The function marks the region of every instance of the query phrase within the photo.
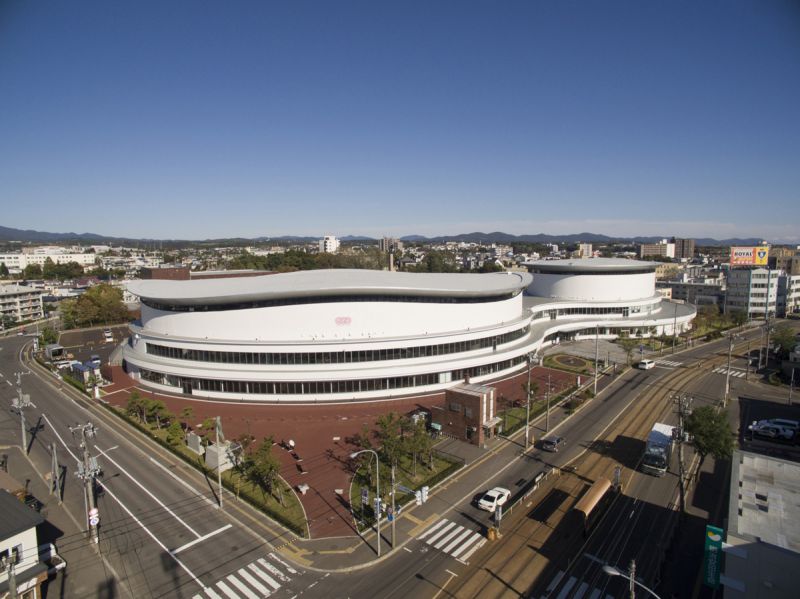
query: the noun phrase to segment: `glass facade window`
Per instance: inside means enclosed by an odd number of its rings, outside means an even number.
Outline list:
[[[331,381],[259,381],[255,382],[184,377],[179,378],[149,369],[139,369],[142,380],[181,388],[186,392],[194,390],[242,395],[310,395],[343,394],[401,389],[410,389],[439,384],[442,379],[456,380],[487,375],[506,370],[526,362],[525,355],[511,359],[469,368],[450,371],[407,376]]]
[[[201,362],[254,365],[298,365],[337,364],[395,360],[454,354],[495,347],[520,339],[529,333],[529,326],[500,335],[465,341],[434,345],[370,350],[327,352],[279,353],[245,352],[225,352],[173,347],[147,342],[146,349],[148,354],[171,359]]]

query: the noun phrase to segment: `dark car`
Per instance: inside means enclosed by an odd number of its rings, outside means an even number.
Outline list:
[[[541,443],[541,449],[552,452],[558,452],[561,447],[566,444],[565,438],[561,436],[550,436],[544,438]]]

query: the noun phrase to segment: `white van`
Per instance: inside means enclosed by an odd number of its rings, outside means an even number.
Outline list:
[[[655,361],[650,359],[643,359],[645,360],[641,360],[637,365],[637,368],[644,370],[654,368],[655,364]]]

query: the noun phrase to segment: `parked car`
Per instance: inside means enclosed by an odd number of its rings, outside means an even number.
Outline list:
[[[478,501],[477,505],[480,509],[491,512],[495,511],[497,507],[505,504],[510,496],[510,490],[500,487],[495,487],[486,492]]]
[[[760,421],[754,421],[747,429],[754,435],[771,439],[789,440],[794,438],[796,434],[796,429],[791,428],[777,424],[773,421],[769,420],[764,420]]]
[[[558,452],[561,447],[566,443],[565,438],[561,436],[550,436],[544,438],[541,443],[541,449],[552,452]]]

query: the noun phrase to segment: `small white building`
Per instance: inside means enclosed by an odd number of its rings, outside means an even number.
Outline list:
[[[743,312],[750,319],[763,319],[776,316],[776,309],[778,293],[778,281],[782,271],[775,271],[764,268],[735,268],[730,270],[728,277],[725,304],[725,314]]]
[[[28,507],[13,495],[0,488],[0,597],[9,596],[9,571],[13,566],[16,585],[16,596],[37,599],[41,596],[40,586],[47,578],[48,566],[40,560],[38,539],[36,527],[45,521],[39,513]]]
[[[320,253],[336,253],[340,246],[340,242],[338,238],[334,236],[324,236],[319,243],[319,249]]]

